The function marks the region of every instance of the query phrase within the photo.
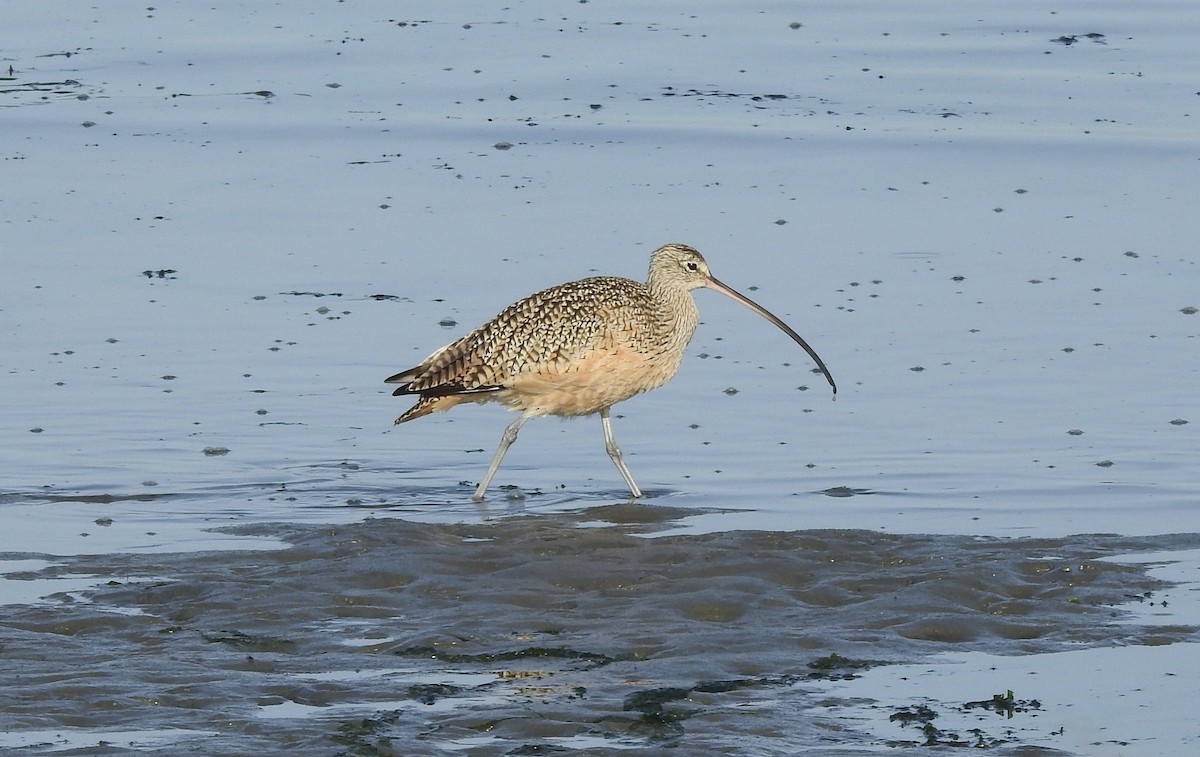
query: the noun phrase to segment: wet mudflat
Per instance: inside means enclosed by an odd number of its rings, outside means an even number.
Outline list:
[[[875,667],[919,663],[946,651],[1012,655],[1197,641],[1194,626],[1128,622],[1130,601],[1161,601],[1172,588],[1137,566],[1100,559],[1128,552],[1197,548],[1200,536],[1007,539],[890,535],[867,531],[739,532],[687,535],[663,533],[681,513],[668,507],[617,505],[571,515],[523,516],[466,524],[423,524],[384,518],[343,525],[254,525],[235,530],[285,540],[287,549],[254,552],[81,556],[8,577],[11,581],[87,575],[92,588],[55,593],[34,604],[7,607],[1,625],[8,746],[49,747],[72,753],[440,755],[444,754],[669,753],[874,753],[882,743],[919,754],[923,745],[987,746],[995,754],[1066,754],[1062,709],[1038,700],[1053,690],[1049,682],[1013,677],[1005,691],[982,687],[962,703],[936,704],[917,681],[883,715],[907,728],[885,742],[826,711],[836,702],[853,702],[857,677]],[[939,727],[954,705],[974,719],[971,728]]]

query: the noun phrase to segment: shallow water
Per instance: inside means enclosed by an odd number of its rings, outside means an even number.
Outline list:
[[[577,3],[410,5],[310,1],[275,7],[229,3],[158,6],[27,4],[6,14],[0,105],[5,125],[0,260],[0,439],[7,463],[0,472],[0,645],[0,675],[21,678],[19,705],[3,707],[5,746],[70,753],[106,739],[131,752],[282,750],[418,753],[502,753],[529,744],[573,750],[889,751],[921,734],[884,716],[924,701],[945,720],[974,718],[999,685],[1045,705],[1014,731],[985,727],[997,750],[1041,747],[1084,755],[1187,752],[1186,703],[1157,674],[1194,662],[1193,570],[1163,576],[1147,560],[1192,567],[1198,516],[1200,273],[1190,221],[1197,203],[1195,62],[1200,13],[1190,4],[1009,3],[986,10],[933,0],[891,9],[853,4]],[[650,249],[673,239],[698,246],[720,278],[783,317],[821,353],[840,385],[836,403],[794,343],[725,299],[697,293],[704,321],[674,382],[616,407],[616,434],[650,507],[610,509],[626,497],[594,419],[527,424],[483,510],[467,499],[511,415],[473,406],[391,429],[405,407],[380,383],[528,292],[596,272],[641,278]],[[876,666],[845,682],[811,681],[807,663],[834,654],[924,667]],[[1061,686],[1077,652],[1084,665],[1144,684],[1118,695],[1101,682],[1077,695]],[[1094,563],[1096,594],[1075,598],[1032,565]],[[550,647],[621,658],[609,663],[519,652]],[[1173,591],[1163,617],[1121,616],[1147,603]],[[422,646],[461,650],[454,660],[393,653]],[[1045,670],[1033,690],[1008,684],[1025,666]],[[488,728],[481,712],[537,711]],[[338,602],[363,593],[370,601],[362,617]],[[496,670],[546,674],[542,687]],[[735,681],[727,691],[697,690],[704,681]],[[796,547],[785,561],[771,539]]]

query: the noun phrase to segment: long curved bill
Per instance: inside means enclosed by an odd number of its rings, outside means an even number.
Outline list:
[[[836,398],[837,388],[830,372],[821,358],[809,344],[784,322],[764,308],[745,296],[710,275],[706,287],[729,297],[742,304],[760,315],[775,325],[783,331],[802,347],[814,361],[830,385]]]

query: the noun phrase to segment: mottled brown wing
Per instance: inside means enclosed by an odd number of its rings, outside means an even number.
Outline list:
[[[418,394],[428,397],[498,391],[518,376],[565,369],[571,362],[585,358],[603,336],[617,330],[632,333],[650,333],[653,304],[644,284],[627,279],[614,277],[595,277],[553,287],[531,295],[511,305],[490,321],[433,354],[419,365],[387,379],[387,383],[403,383],[393,394]]]

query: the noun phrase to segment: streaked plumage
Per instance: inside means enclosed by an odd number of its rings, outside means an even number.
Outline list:
[[[619,277],[593,277],[552,287],[515,302],[487,323],[430,355],[417,366],[387,378],[386,383],[400,384],[393,394],[419,394],[419,402],[395,420],[398,424],[463,403],[497,401],[523,414],[507,428],[489,470],[473,496],[479,501],[523,422],[539,415],[579,416],[600,413],[608,451],[635,498],[641,495],[613,440],[608,409],[618,402],[665,384],[676,372],[700,317],[690,290],[706,286],[740,301],[784,330],[811,355],[837,393],[835,384],[820,358],[797,334],[767,311],[712,277],[701,254],[687,245],[668,244],[653,252],[646,284]]]

